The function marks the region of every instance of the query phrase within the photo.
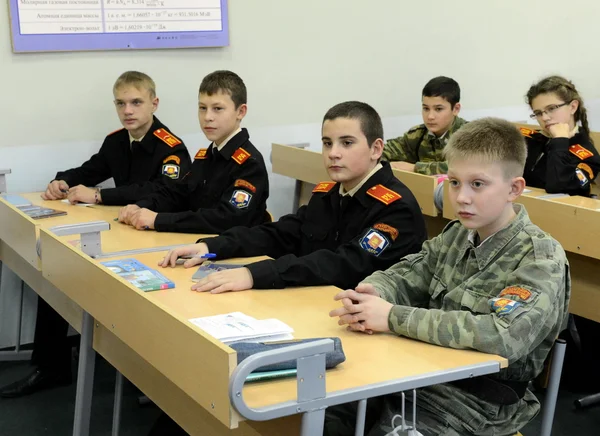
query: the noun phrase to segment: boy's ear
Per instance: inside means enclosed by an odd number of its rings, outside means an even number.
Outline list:
[[[458,102],[454,105],[453,112],[453,113],[455,116],[458,115],[461,109],[461,105],[460,102]]]
[[[385,143],[384,143],[383,139],[379,138],[372,143],[371,148],[371,158],[376,161],[380,159],[383,152],[384,147]]]
[[[157,97],[155,97],[152,102],[153,109],[153,113],[157,110],[159,103],[159,98]]]
[[[246,116],[247,112],[247,105],[245,104],[241,104],[237,109],[237,119],[239,120],[241,120]]]
[[[514,201],[522,194],[524,189],[525,189],[526,183],[524,178],[522,177],[516,177],[511,180],[511,189],[509,195],[509,201]]]

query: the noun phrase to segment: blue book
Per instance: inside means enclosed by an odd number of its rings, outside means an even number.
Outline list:
[[[100,262],[113,272],[129,282],[144,292],[150,291],[174,288],[175,284],[157,271],[143,264],[135,259],[124,259]]]

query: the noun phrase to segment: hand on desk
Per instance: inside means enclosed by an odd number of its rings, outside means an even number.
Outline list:
[[[389,314],[393,306],[393,304],[383,300],[373,286],[369,284],[359,284],[355,290],[348,290],[338,293],[333,299],[342,302],[342,307],[333,310],[329,312],[330,317],[339,317],[338,322],[339,325],[347,325],[350,330],[362,332],[370,334],[374,332],[389,332],[388,322]]]
[[[128,205],[120,209],[119,212],[118,221],[125,224],[130,224],[130,219],[132,214],[141,209],[140,208],[140,207],[134,204],[130,205]]]
[[[42,200],[57,200],[66,198],[69,188],[68,184],[62,180],[54,180],[48,184],[46,191],[41,195]]]
[[[67,198],[71,204],[81,203],[85,203],[96,204],[96,195],[101,196],[100,195],[97,189],[87,187],[83,185],[78,185],[69,189],[68,193]],[[101,202],[100,196],[99,200]]]
[[[143,230],[154,229],[154,225],[157,213],[145,208],[139,208],[135,211],[129,216],[129,224],[136,228],[138,230]]]
[[[405,171],[414,172],[415,166],[415,164],[410,163],[402,161],[397,161],[395,162],[391,162],[391,164],[392,168],[401,170]]]
[[[196,243],[198,244],[189,245],[182,247],[180,247],[170,250],[162,260],[158,262],[158,265],[164,267],[170,266],[175,267],[177,263],[177,259],[179,258],[195,256],[195,255],[200,256],[209,252],[207,245],[204,243]],[[183,263],[184,268],[189,268],[200,264],[206,260],[205,258],[194,257],[187,260]]]
[[[192,290],[200,292],[210,292],[214,294],[232,291],[241,291],[251,289],[253,285],[253,278],[248,268],[244,267],[216,272],[209,275],[192,286]]]

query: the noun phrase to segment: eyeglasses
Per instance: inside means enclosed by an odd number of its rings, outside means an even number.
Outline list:
[[[569,104],[571,104],[567,102],[558,105],[554,104],[555,105],[549,105],[545,110],[541,111],[534,111],[530,116],[531,119],[541,118],[544,114],[551,115],[559,108]]]

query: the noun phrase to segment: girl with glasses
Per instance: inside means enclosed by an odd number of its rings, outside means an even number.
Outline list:
[[[589,195],[592,182],[600,169],[600,157],[590,137],[587,112],[582,99],[572,82],[560,76],[549,76],[531,86],[526,96],[526,100],[532,110],[531,118],[536,120],[540,126],[540,130],[521,128],[521,132],[525,137],[528,148],[528,155],[523,176],[529,186],[545,189],[549,193],[565,193],[573,195]]]

